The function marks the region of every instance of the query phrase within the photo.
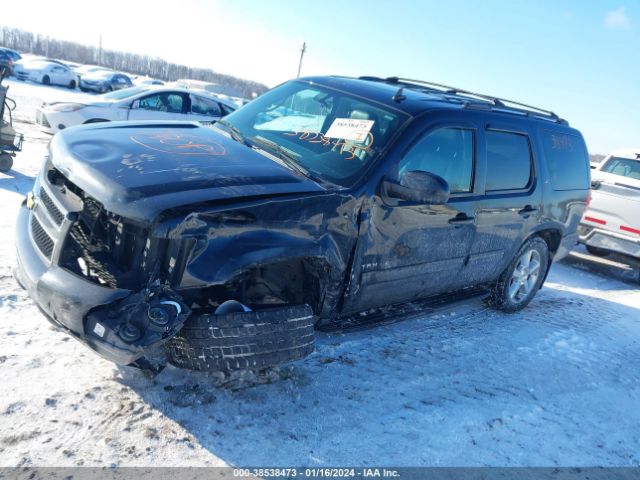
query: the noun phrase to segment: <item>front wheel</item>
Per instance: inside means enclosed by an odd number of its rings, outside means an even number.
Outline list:
[[[75,80],[71,80],[68,86],[70,89],[74,89],[76,88],[76,84]]]
[[[42,79],[42,83],[45,85],[49,85],[51,84],[50,77],[47,75],[45,75]]]
[[[513,260],[501,275],[492,290],[490,298],[491,303],[495,308],[507,312],[516,312],[529,304],[539,289],[544,279],[549,263],[549,252],[547,243],[541,237],[531,237],[521,247]]]
[[[5,173],[9,171],[12,167],[13,163],[13,157],[9,154],[3,153],[1,154],[0,155],[0,172]]]

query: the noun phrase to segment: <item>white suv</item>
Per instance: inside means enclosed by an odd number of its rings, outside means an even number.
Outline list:
[[[615,151],[600,163],[591,169],[592,180],[591,201],[582,219],[579,229],[579,241],[584,244],[590,253],[600,256],[615,252],[640,259],[640,149],[634,150],[626,149]]]

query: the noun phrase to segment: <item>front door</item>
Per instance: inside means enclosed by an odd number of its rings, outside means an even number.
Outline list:
[[[342,313],[350,313],[388,304],[408,301],[459,288],[464,285],[464,269],[475,234],[474,168],[476,152],[476,128],[472,125],[442,124],[424,132],[386,176],[399,179],[408,171],[425,171],[438,175],[448,182],[451,194],[449,201],[443,205],[419,204],[384,198],[384,194],[372,196],[372,204],[364,211],[360,226],[360,233],[350,280],[345,297]]]

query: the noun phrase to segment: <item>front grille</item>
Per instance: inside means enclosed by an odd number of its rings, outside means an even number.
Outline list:
[[[50,260],[52,255],[54,246],[54,242],[41,226],[36,217],[33,214],[31,217],[31,230],[34,242],[38,248],[46,258]]]
[[[78,193],[82,196],[83,206],[77,221],[72,225],[62,251],[59,265],[96,283],[114,288],[137,288],[143,279],[140,275],[143,262],[143,257],[148,232],[117,215],[105,210],[102,204],[74,186]]]
[[[41,188],[40,193],[40,197],[43,204],[53,220],[57,225],[61,225],[64,219],[64,215],[58,208],[53,201],[49,196],[45,190],[46,189]]]

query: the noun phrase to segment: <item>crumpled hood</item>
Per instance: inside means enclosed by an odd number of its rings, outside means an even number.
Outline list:
[[[51,143],[51,158],[53,165],[75,184],[104,205],[107,210],[129,218],[148,222],[163,210],[204,201],[238,199],[249,197],[325,191],[315,182],[295,173],[275,159],[253,150],[210,128],[187,122],[114,122],[86,125],[65,129],[54,136]]]

